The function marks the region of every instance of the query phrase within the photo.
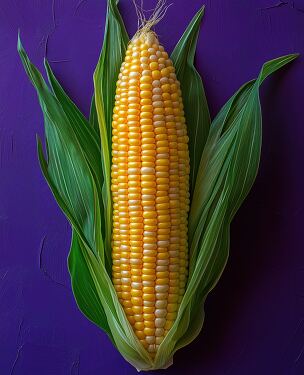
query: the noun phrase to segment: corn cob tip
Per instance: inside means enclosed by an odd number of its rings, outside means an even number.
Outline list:
[[[139,6],[136,2],[136,0],[133,0],[137,15],[138,19],[138,30],[132,39],[133,43],[137,38],[143,38],[146,42],[146,39],[152,41],[152,44],[155,43],[155,38],[153,41],[153,36],[157,39],[156,34],[150,29],[163,19],[167,11],[171,4],[166,5],[166,0],[158,0],[158,1],[150,17],[147,19],[145,15],[145,11],[142,6],[142,4]]]

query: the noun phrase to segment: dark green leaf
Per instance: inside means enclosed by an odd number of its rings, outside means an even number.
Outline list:
[[[100,133],[98,119],[95,102],[95,94],[93,94],[91,102],[90,113],[89,120],[90,124],[95,130],[98,134],[99,144],[100,142]]]
[[[106,316],[90,272],[83,255],[83,249],[81,249],[81,242],[77,233],[73,230],[71,246],[68,261],[69,270],[72,284],[73,292],[79,308],[89,320],[93,322],[106,332],[115,346],[115,344],[107,320]]]

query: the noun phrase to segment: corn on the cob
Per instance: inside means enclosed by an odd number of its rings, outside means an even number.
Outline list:
[[[174,322],[180,302],[184,293],[187,276],[187,219],[189,207],[189,162],[188,141],[180,85],[177,80],[172,62],[152,31],[148,31],[137,34],[129,44],[118,78],[112,126],[112,172],[113,222],[112,251],[113,261],[113,282],[128,319],[140,341],[153,358],[158,347]]]

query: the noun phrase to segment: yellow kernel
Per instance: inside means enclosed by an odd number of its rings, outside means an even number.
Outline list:
[[[153,70],[152,73],[152,78],[155,80],[159,80],[162,76],[161,72],[158,70]],[[152,64],[151,62],[150,66]]]
[[[150,68],[153,72],[153,70],[157,70],[158,68],[158,63],[156,62],[151,62],[149,65]]]

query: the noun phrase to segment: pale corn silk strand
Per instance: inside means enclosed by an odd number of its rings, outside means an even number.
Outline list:
[[[113,204],[112,269],[113,282],[120,301],[137,337],[153,359],[160,344],[173,324],[184,292],[187,279],[188,257],[187,233],[189,204],[189,161],[188,140],[180,86],[172,63],[156,35],[151,29],[164,15],[168,7],[163,0],[159,0],[151,17],[146,21],[143,8],[136,5],[139,25],[139,29],[130,42],[118,77],[112,126],[112,157],[111,184]]]

